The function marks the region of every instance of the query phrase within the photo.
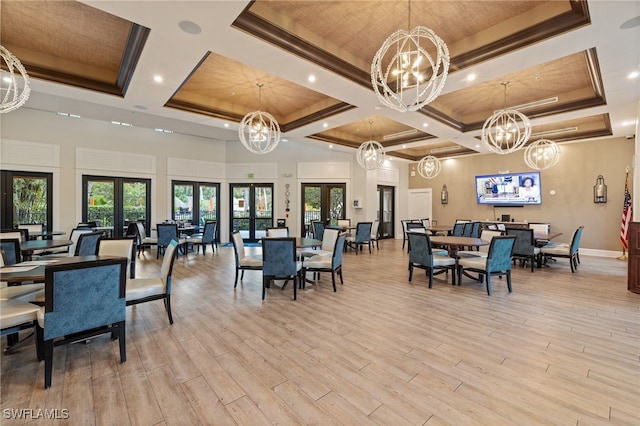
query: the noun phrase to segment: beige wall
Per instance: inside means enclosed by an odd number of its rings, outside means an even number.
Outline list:
[[[561,160],[552,168],[541,171],[542,204],[537,206],[527,206],[519,208],[495,208],[477,204],[475,196],[475,176],[505,171],[514,172],[525,172],[530,170],[523,161],[523,151],[508,155],[487,154],[443,160],[441,173],[435,179],[427,180],[417,174],[411,177],[411,171],[417,167],[417,162],[409,166],[409,189],[420,188],[432,188],[434,193],[433,216],[441,224],[452,224],[457,218],[468,219],[494,219],[503,214],[509,214],[517,221],[540,222],[551,222],[552,230],[564,233],[557,241],[569,242],[573,231],[580,225],[586,226],[580,247],[599,250],[622,251],[619,239],[626,167],[633,167],[634,141],[622,138],[585,142],[561,144]],[[593,203],[593,188],[597,175],[603,175],[608,188],[608,203],[600,205]],[[438,200],[443,183],[447,185],[449,196],[449,204],[443,206]],[[630,168],[629,186],[634,179]],[[554,189],[555,195],[549,194]]]

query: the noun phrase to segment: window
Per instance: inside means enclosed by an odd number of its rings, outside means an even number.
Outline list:
[[[173,196],[172,205],[172,219],[181,222],[189,222],[193,224],[203,226],[207,220],[219,220],[219,201],[220,185],[216,183],[195,182],[183,181],[172,181],[172,192]],[[221,227],[218,222],[218,229]]]
[[[13,228],[19,224],[43,223],[46,230],[52,231],[52,208],[53,198],[52,191],[53,173],[47,173],[9,171],[1,171],[2,190],[1,227],[5,229]]]

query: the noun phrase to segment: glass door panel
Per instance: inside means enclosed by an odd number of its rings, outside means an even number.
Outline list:
[[[344,185],[335,186],[331,185],[327,185],[328,192],[328,196],[327,201],[329,217],[328,218],[328,223],[332,225],[336,225],[338,219],[345,219],[345,189]]]
[[[218,185],[210,185],[200,184],[199,209],[200,225],[203,226],[206,220],[218,220],[217,216],[218,194]]]
[[[149,212],[147,210],[147,185],[145,182],[133,181],[123,181],[123,217],[125,222],[135,222],[139,220],[144,220],[145,222]]]
[[[265,236],[267,228],[273,225],[273,184],[230,184],[231,192],[230,207],[231,205],[232,230],[238,230],[245,241],[253,242]]]
[[[380,222],[379,228],[380,234],[380,238],[394,238],[394,192],[395,188],[391,186],[386,186],[378,185],[378,213],[377,218]]]
[[[95,178],[89,178],[86,183],[86,196],[88,201],[86,207],[86,215],[83,215],[83,221],[88,222],[95,221],[98,226],[103,227],[113,227],[116,221],[115,198],[115,181],[111,179],[100,180]]]
[[[0,214],[1,218],[1,229],[8,229],[13,228],[19,224],[43,223],[45,229],[52,230],[52,173],[3,171],[1,172],[2,198]]]
[[[346,184],[322,184],[304,183],[301,188],[303,196],[301,209],[303,213],[302,216],[302,236],[306,235],[311,230],[311,222],[319,220],[326,224],[336,224],[338,219],[345,219],[346,188]]]
[[[193,223],[193,205],[194,183],[188,183],[184,184],[173,182],[173,200],[172,219],[177,222],[182,223],[186,222]]]

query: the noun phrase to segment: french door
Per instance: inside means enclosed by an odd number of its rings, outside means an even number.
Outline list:
[[[377,219],[379,222],[379,228],[380,238],[394,238],[394,229],[395,217],[394,213],[395,195],[395,188],[392,186],[388,186],[378,185],[377,190],[378,196]]]
[[[311,225],[311,221],[322,221],[325,225],[336,224],[338,219],[345,219],[346,191],[346,184],[342,183],[321,184],[303,183],[301,187],[302,193],[302,202],[301,211],[303,211],[301,232],[303,237]]]
[[[10,171],[2,170],[1,175],[1,191],[2,195],[0,212],[2,229],[11,229],[20,224],[43,223],[45,230],[52,230],[53,177],[52,173]]]
[[[244,240],[248,242],[254,242],[265,236],[267,228],[273,226],[273,184],[266,183],[252,184],[232,184],[230,186],[230,216],[232,219],[231,229],[234,231],[239,230]]]
[[[220,189],[220,185],[216,183],[195,182],[187,181],[172,181],[172,219],[176,221],[190,222],[203,227],[207,220],[218,220],[219,216],[218,205],[218,200]],[[217,230],[220,226],[219,222]]]
[[[111,228],[113,236],[122,236],[128,223],[138,221],[144,221],[146,229],[151,229],[150,218],[150,201],[151,182],[147,179],[90,176],[86,175],[82,177],[83,195],[82,221],[86,222],[95,221],[100,227]]]

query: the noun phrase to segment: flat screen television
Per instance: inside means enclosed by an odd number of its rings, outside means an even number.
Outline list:
[[[501,174],[485,175],[475,177],[477,204],[512,206],[535,205],[541,204],[541,187],[540,174],[537,170],[532,172]]]

